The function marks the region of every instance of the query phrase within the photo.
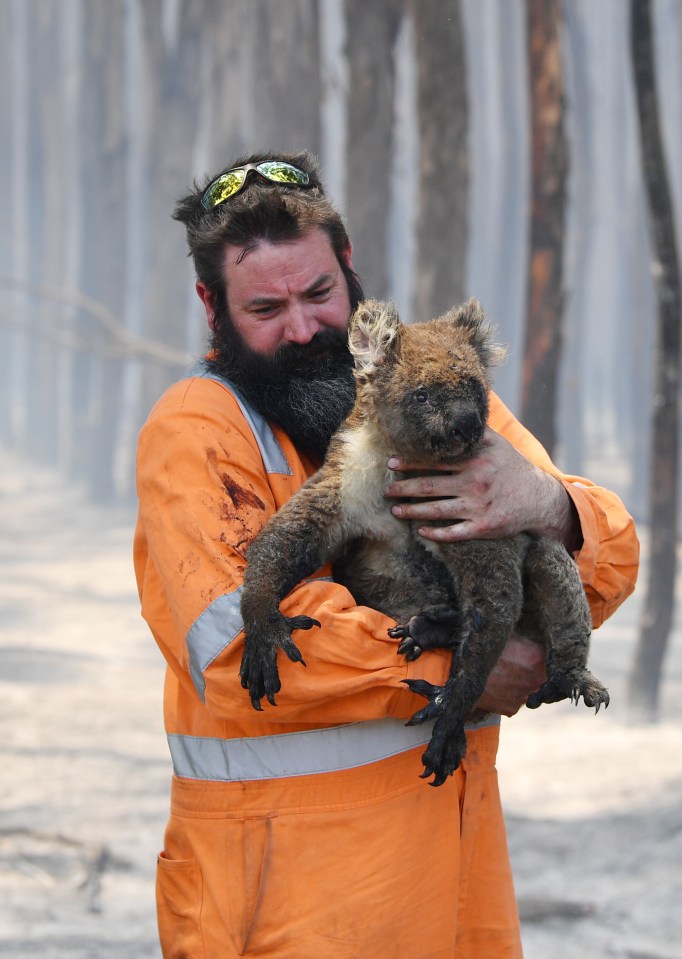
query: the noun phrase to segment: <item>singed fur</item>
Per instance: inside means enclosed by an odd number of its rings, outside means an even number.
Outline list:
[[[435,721],[431,741],[421,760],[437,786],[457,767],[466,750],[464,727],[509,636],[514,629],[544,645],[547,658],[547,681],[527,705],[583,696],[587,705],[608,704],[608,693],[586,668],[591,626],[589,612],[575,563],[560,543],[524,534],[508,539],[439,544],[419,538],[413,525],[394,518],[382,493],[393,473],[385,466],[390,455],[398,453],[405,462],[455,465],[476,452],[488,417],[489,370],[504,352],[495,344],[478,302],[473,300],[431,322],[403,326],[393,305],[370,300],[360,305],[352,317],[348,339],[355,360],[356,400],[349,417],[333,437],[323,466],[273,518],[250,547],[241,604],[246,636],[241,675],[256,709],[265,695],[271,703],[280,687],[276,658],[279,647],[294,661],[303,661],[290,632],[320,624],[306,616],[284,617],[278,604],[297,583],[327,561],[335,561],[335,576],[346,584],[358,602],[384,611],[399,623],[389,634],[401,640],[398,650],[412,660],[436,645],[453,648],[452,672],[444,688],[409,680],[408,685],[429,701],[409,722]]]

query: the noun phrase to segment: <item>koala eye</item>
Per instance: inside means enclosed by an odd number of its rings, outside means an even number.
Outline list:
[[[425,389],[421,388],[415,392],[414,397],[418,403],[423,404],[428,401],[428,395]]]

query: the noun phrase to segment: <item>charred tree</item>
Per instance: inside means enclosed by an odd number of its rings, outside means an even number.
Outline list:
[[[123,317],[125,282],[125,183],[127,135],[123,94],[124,34],[123,4],[116,0],[109,4],[84,4],[82,31],[82,65],[87,81],[82,84],[81,105],[81,124],[90,134],[81,142],[82,196],[80,230],[81,240],[80,291],[103,305],[115,316]],[[92,497],[103,502],[115,498],[114,467],[119,431],[123,366],[111,337],[87,315],[82,314],[77,328],[88,350],[75,358],[76,385],[73,394],[73,427],[80,440],[74,452],[73,473],[85,479]]]
[[[144,299],[144,333],[150,339],[179,351],[185,349],[188,337],[188,304],[190,300],[192,273],[187,257],[184,231],[171,221],[171,214],[178,198],[187,192],[194,175],[194,149],[201,104],[202,41],[206,25],[204,21],[205,7],[203,0],[184,0],[174,6],[170,18],[162,0],[146,0],[140,4],[143,56],[146,64],[145,105],[147,139],[144,145],[146,198],[148,216],[147,269]],[[146,365],[139,401],[139,420],[143,421],[151,407],[168,385],[184,373],[183,368],[156,363]]]
[[[387,239],[390,187],[394,84],[394,48],[402,13],[402,0],[386,0],[381,4],[358,0],[345,0],[348,73],[350,80],[347,103],[348,119],[348,144],[346,170],[347,219],[354,250],[354,260],[367,294],[381,299],[388,294]]]
[[[305,148],[318,155],[320,147],[320,105],[321,94],[319,39],[319,5],[316,0],[301,0],[287,5],[284,17],[280,0],[252,0],[244,7],[249,27],[246,31],[247,62],[244,93],[251,108],[247,124],[250,143],[248,149],[294,151]]]
[[[631,49],[640,137],[642,165],[649,210],[653,276],[657,300],[657,334],[651,442],[652,446],[649,501],[650,549],[646,598],[637,646],[629,678],[629,706],[637,718],[652,721],[657,718],[662,667],[671,629],[674,602],[679,486],[679,422],[682,309],[682,292],[671,195],[660,126],[655,74],[651,0],[631,0]]]
[[[54,281],[59,277],[59,255],[63,242],[59,212],[60,180],[59,155],[60,119],[58,32],[59,7],[53,0],[40,0],[34,5],[29,34],[30,59],[37,67],[28,71],[28,172],[27,223],[30,253],[30,280],[34,287]],[[25,418],[20,445],[32,459],[53,465],[58,463],[58,376],[60,356],[50,341],[55,321],[53,304],[37,296],[28,310],[23,328],[29,338],[24,356],[23,386]]]
[[[413,0],[410,6],[415,26],[418,85],[419,160],[419,194],[416,233],[417,259],[415,275],[414,316],[416,320],[426,320],[438,315],[464,299],[468,224],[468,117],[465,46],[459,0],[446,4],[420,0]]]
[[[521,408],[523,422],[552,454],[555,448],[559,372],[562,334],[563,293],[562,288],[567,158],[567,146],[564,131],[564,102],[559,30],[560,0],[527,0],[527,22],[532,150],[532,196],[526,333],[523,368]]]
[[[15,309],[14,296],[2,285],[0,290],[0,442],[9,445],[13,437],[11,418],[13,405],[11,367],[16,358],[12,356],[14,342],[16,338],[14,313]],[[6,131],[14,131],[14,111],[19,109],[19,97],[15,87],[20,79],[14,75],[13,48],[18,47],[19,42],[9,3],[0,4],[0,128]],[[14,171],[18,150],[12,135],[6,135],[0,138],[0,177],[8,186],[8,197],[3,206],[0,222],[0,261],[4,266],[2,274],[12,274],[16,261],[15,246],[18,241],[13,229],[16,218],[13,208],[16,197]],[[14,275],[10,279],[17,280],[18,276]]]

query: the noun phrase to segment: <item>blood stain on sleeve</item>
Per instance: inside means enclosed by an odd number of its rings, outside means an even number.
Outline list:
[[[265,504],[253,491],[246,489],[238,484],[227,474],[223,473],[221,479],[226,490],[236,510],[244,506],[252,509],[265,510]]]
[[[265,505],[255,492],[245,488],[238,483],[228,473],[219,473],[217,451],[213,448],[208,448],[206,451],[207,462],[212,471],[219,475],[221,481],[235,509],[239,509],[243,507],[260,510],[265,510]]]

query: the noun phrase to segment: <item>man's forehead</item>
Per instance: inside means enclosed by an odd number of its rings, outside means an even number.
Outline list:
[[[243,244],[227,244],[225,250],[225,263],[238,265],[253,254],[259,252],[266,256],[271,255],[273,259],[281,254],[294,254],[298,251],[309,255],[313,251],[323,256],[328,255],[336,259],[330,240],[326,233],[319,228],[314,228],[296,237],[274,240],[263,238],[258,238]]]
[[[224,263],[225,279],[229,285],[248,283],[264,283],[288,276],[300,278],[302,282],[311,281],[318,275],[338,272],[339,264],[328,237],[322,231],[315,231],[298,238],[278,241],[261,240],[255,243],[242,246],[228,245],[225,252]]]

